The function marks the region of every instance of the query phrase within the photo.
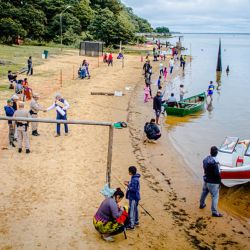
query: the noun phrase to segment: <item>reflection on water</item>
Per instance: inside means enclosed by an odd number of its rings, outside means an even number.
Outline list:
[[[213,100],[212,99],[208,100],[207,98],[206,103],[207,107],[206,108],[208,112],[209,116],[209,119],[212,119],[213,115],[212,117],[212,112],[214,108],[213,105]]]
[[[176,117],[170,116],[166,118],[166,128],[170,138],[180,152],[190,164],[189,164],[195,172],[199,172],[202,176],[202,159],[209,154],[209,150],[211,146],[215,145],[219,146],[222,140],[227,136],[237,136],[241,138],[249,138],[250,117],[249,98],[250,89],[249,78],[248,62],[250,55],[250,35],[216,35],[208,34],[204,35],[192,34],[184,35],[183,46],[187,48],[192,44],[192,59],[183,72],[176,78],[172,80],[167,86],[166,93],[174,92],[177,97],[179,96],[179,85],[183,84],[188,92],[184,98],[195,95],[207,90],[208,85],[211,80],[215,83],[215,88],[212,101],[208,99],[206,104],[206,108],[202,113],[198,113],[191,116],[181,117]],[[216,74],[216,68],[218,49],[218,43],[220,36],[222,44],[222,60],[224,71]],[[230,65],[230,75],[226,70],[227,65]],[[184,52],[184,54],[190,54],[189,50]]]
[[[189,122],[190,123],[195,122],[195,120],[199,118],[203,113],[204,115],[204,111],[200,111],[194,114],[188,115],[187,115],[183,117],[171,116],[166,116],[165,121],[166,127],[168,132],[169,132],[175,128],[177,126],[183,126],[184,124]]]

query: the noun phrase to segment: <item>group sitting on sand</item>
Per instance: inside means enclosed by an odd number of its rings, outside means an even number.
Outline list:
[[[79,78],[82,79],[86,79],[84,78],[88,77],[88,79],[90,79],[89,66],[89,62],[88,64],[87,60],[84,59],[82,63],[79,68],[78,73]]]

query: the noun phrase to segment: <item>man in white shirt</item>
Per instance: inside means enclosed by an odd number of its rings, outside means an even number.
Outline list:
[[[161,75],[163,75],[163,65],[162,60],[159,65],[160,76]]]
[[[173,107],[178,106],[176,98],[174,97],[174,93],[171,93],[171,95],[167,101],[167,103],[169,107]]]
[[[67,120],[67,111],[70,106],[68,102],[64,99],[60,93],[57,93],[55,97],[55,101],[48,109],[47,107],[47,111],[49,111],[53,109],[56,109],[57,115],[56,119],[59,120]],[[56,129],[56,137],[60,136],[60,123],[58,123]],[[68,135],[68,124],[64,124],[65,134],[66,135]]]
[[[179,89],[180,95],[180,101],[183,101],[184,97],[184,94],[188,92],[184,89],[184,85],[182,84],[181,84]]]

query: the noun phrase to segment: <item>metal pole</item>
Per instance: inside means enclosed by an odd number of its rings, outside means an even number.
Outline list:
[[[60,81],[59,79],[60,83],[61,88],[62,86],[62,69],[60,69]]]
[[[82,120],[60,120],[52,119],[34,118],[24,118],[20,117],[16,118],[12,117],[0,116],[0,120],[20,121],[35,122],[48,123],[52,123],[69,124],[73,124],[90,125],[108,126],[113,126],[113,123],[109,122],[101,122]]]
[[[111,182],[111,170],[112,158],[113,138],[113,133],[114,129],[113,127],[113,123],[109,122],[101,122],[89,121],[77,120],[79,121],[73,120],[61,120],[51,119],[31,118],[24,118],[20,117],[16,118],[12,117],[8,117],[0,116],[0,120],[20,121],[32,122],[51,123],[70,124],[90,125],[104,126],[108,126],[109,128],[109,138],[108,145],[107,164],[106,177],[106,181],[110,188]]]
[[[109,126],[109,138],[108,149],[107,164],[106,181],[107,182],[109,187],[111,186],[111,171],[112,155],[113,139],[113,130],[114,130],[113,126]]]

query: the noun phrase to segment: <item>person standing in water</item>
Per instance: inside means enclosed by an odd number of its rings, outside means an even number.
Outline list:
[[[183,101],[184,97],[184,94],[188,92],[184,89],[184,85],[182,84],[181,84],[179,89],[180,97],[180,101]]]
[[[214,81],[210,81],[207,92],[207,96],[209,96],[211,100],[213,100],[213,96],[214,88],[215,88],[213,82]]]

